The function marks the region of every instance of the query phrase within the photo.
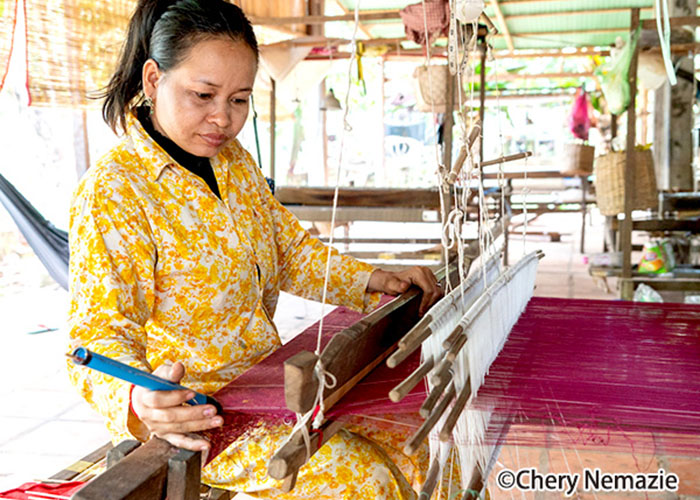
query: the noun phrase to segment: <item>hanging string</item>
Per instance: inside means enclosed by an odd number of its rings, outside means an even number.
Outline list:
[[[253,122],[256,147],[259,167],[262,168],[262,160],[260,144],[259,140],[258,123],[257,124],[258,114],[255,105],[252,93],[250,97],[251,101],[251,105],[253,112]]]
[[[443,256],[445,275],[449,276],[448,270],[449,264],[449,242],[445,234],[445,229],[447,226],[447,210],[445,196],[445,192],[449,192],[449,188],[444,181],[443,174],[445,167],[440,156],[440,151],[438,139],[438,133],[436,121],[437,117],[433,96],[434,94],[434,88],[431,70],[431,44],[427,21],[427,10],[426,1],[422,0],[423,18],[425,40],[426,52],[426,60],[425,64],[427,73],[433,129],[436,175],[438,179],[438,190],[440,205],[441,225],[442,229],[441,236],[441,242],[443,250]],[[451,282],[447,278],[444,291],[449,292],[451,289]]]
[[[335,387],[337,381],[331,373],[326,371],[321,360],[321,345],[327,295],[330,274],[335,226],[344,149],[346,134],[352,130],[348,121],[349,111],[349,100],[352,87],[352,69],[356,58],[351,56],[347,73],[347,90],[345,98],[345,107],[343,117],[343,129],[341,133],[340,147],[333,200],[329,240],[327,248],[320,316],[315,353],[318,359],[314,368],[314,374],[318,382],[318,389],[312,409],[304,415],[296,414],[297,422],[285,443],[299,431],[302,435],[308,458],[311,454],[309,424],[314,429],[319,428],[323,421],[325,408],[324,399],[325,389]],[[359,24],[359,11],[360,1],[358,0],[355,6],[355,24],[351,42],[351,54],[357,54],[357,35]]]
[[[524,171],[524,183],[523,187],[521,191],[523,198],[522,205],[523,203],[523,217],[524,215],[523,231],[522,235],[523,239],[523,255],[527,254],[526,253],[527,247],[527,241],[528,211],[528,195],[530,191],[528,185],[528,159],[526,156],[525,160]]]
[[[668,4],[667,0],[656,0],[656,24],[665,68],[670,85],[673,86],[677,84],[677,80],[671,56],[670,43],[671,30],[669,17]],[[632,34],[628,43],[632,43],[636,39],[636,35]],[[662,25],[662,18],[663,20],[663,28]]]
[[[350,56],[347,74],[347,91],[345,97],[345,107],[343,115],[343,128],[341,134],[339,156],[333,200],[331,221],[323,289],[321,305],[321,315],[319,326],[316,350],[316,355],[320,354],[323,323],[323,318],[325,314],[324,310],[327,298],[327,291],[330,273],[332,250],[333,243],[339,192],[339,187],[341,175],[343,156],[346,134],[352,130],[348,120],[349,112],[349,100],[352,87],[352,71],[356,58]],[[351,53],[356,55],[357,49],[357,34],[359,26],[359,9],[360,1],[358,0],[355,6],[355,23],[353,33],[351,40]]]

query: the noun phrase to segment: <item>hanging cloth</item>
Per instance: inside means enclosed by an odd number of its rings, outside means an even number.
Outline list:
[[[420,3],[410,5],[401,10],[400,14],[404,24],[407,38],[421,45],[426,45],[426,24],[430,43],[440,36],[447,36],[449,32],[450,15],[449,2],[442,0],[426,0],[424,4]]]
[[[0,174],[0,201],[5,207],[23,235],[51,276],[63,289],[68,289],[69,248],[68,239],[68,233],[57,228],[40,214],[16,189],[5,177]]]

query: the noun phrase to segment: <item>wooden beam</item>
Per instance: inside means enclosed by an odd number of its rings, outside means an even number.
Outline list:
[[[671,28],[678,28],[686,26],[695,27],[700,26],[700,16],[685,16],[683,17],[672,17],[669,19]],[[656,19],[648,19],[641,22],[642,26],[642,29],[656,30]]]
[[[572,78],[591,78],[595,75],[591,72],[571,73],[565,72],[558,72],[553,73],[528,74],[518,73],[509,73],[492,75],[488,75],[487,79],[489,82],[502,81],[526,80],[533,79],[542,79],[540,78],[549,79]]]
[[[352,16],[350,20],[354,22],[355,18],[354,13],[355,12],[351,13],[340,0],[335,0],[335,2],[342,11],[347,15]],[[358,28],[361,31],[369,38],[371,39],[373,36],[367,27],[362,24],[362,21],[359,21]]]
[[[305,24],[309,25],[330,23],[331,22],[354,22],[355,18],[354,14],[347,11],[349,10],[339,3],[339,5],[346,14],[334,16],[320,15],[315,15],[299,17],[257,17],[253,16],[249,18],[253,25],[273,26],[297,24]],[[371,21],[383,21],[395,19],[401,21],[399,10],[378,10],[369,12],[360,12],[359,17],[360,22]]]
[[[513,5],[517,4],[519,6],[524,5],[533,4],[538,7],[549,2],[559,2],[562,0],[500,0],[501,5]],[[640,8],[648,7],[648,2],[639,2],[639,5],[632,5],[627,7],[628,12],[631,8]]]
[[[390,188],[340,188],[338,195],[338,207],[375,207],[430,208],[435,209],[439,208],[439,193],[437,188],[416,188],[412,189]],[[335,188],[307,187],[286,187],[282,186],[276,190],[275,197],[279,202],[285,205],[301,205],[327,207],[332,206]]]
[[[659,220],[655,219],[651,219],[647,220],[636,220],[632,222],[632,231],[661,232],[675,231],[684,232],[692,232],[696,234],[700,232],[700,221],[691,219],[663,219]],[[619,226],[619,223],[617,219],[613,219],[612,224],[612,230],[618,230]]]
[[[554,49],[550,50],[517,50],[513,52],[505,50],[494,51],[494,56],[499,59],[540,59],[545,57],[558,58],[580,58],[596,56],[606,57],[610,55],[610,49],[590,47],[585,47]],[[421,49],[405,49],[400,51],[392,50],[385,54],[386,60],[399,59],[412,59],[423,60],[425,56],[425,51]],[[671,52],[678,54],[693,52],[700,52],[700,43],[679,43],[671,45]],[[433,47],[431,56],[442,58],[447,56],[447,47]],[[333,54],[334,59],[350,58],[351,54],[343,52]],[[310,55],[307,59],[311,60],[318,59],[328,59],[330,56],[318,55]],[[658,46],[643,49],[646,51],[660,52],[660,48]]]
[[[646,284],[658,291],[674,291],[695,292],[700,291],[700,279],[686,278],[663,278],[652,276],[643,277],[639,276],[638,277],[626,278],[620,278],[621,283],[628,283],[628,286],[633,289],[640,284]]]
[[[632,216],[635,181],[635,172],[634,168],[636,135],[636,122],[635,107],[637,91],[637,72],[639,48],[637,44],[634,50],[630,64],[628,78],[630,100],[627,110],[627,124],[626,153],[624,175],[624,218],[620,235],[623,254],[623,265],[621,295],[622,300],[631,300],[633,292],[630,279],[632,274],[631,253]],[[630,34],[634,33],[639,25],[640,21],[640,12],[638,8],[631,11]]]
[[[531,38],[536,37],[545,37],[565,35],[575,35],[582,34],[586,35],[593,34],[608,34],[627,33],[629,29],[629,26],[622,26],[620,27],[587,29],[562,30],[554,31],[534,31],[520,32],[512,34],[513,37]]]
[[[607,34],[626,33],[630,27],[624,26],[622,27],[600,29],[545,31],[532,31],[513,33],[510,35],[514,38],[520,37],[524,38],[573,35],[580,34]],[[309,40],[304,37],[281,42],[279,43],[297,46],[304,46],[325,47],[329,45],[346,45],[350,44],[350,40],[334,38],[314,40]],[[397,44],[410,41],[406,37],[396,38],[384,38],[378,37],[361,41],[366,45],[383,45],[394,46]],[[446,37],[439,37],[434,41],[446,41]],[[503,37],[504,33],[497,33],[491,36],[498,37]],[[446,47],[436,46],[432,48],[446,50]]]
[[[56,481],[66,481],[75,480],[76,477],[84,475],[88,471],[104,460],[107,454],[113,447],[112,443],[109,442],[64,469],[53,475],[48,479]]]
[[[515,47],[508,27],[506,21],[499,4],[499,0],[491,0],[491,6],[493,7],[496,17],[498,21],[501,26],[501,30],[505,39],[507,47],[510,51],[514,51]]]
[[[565,17],[583,15],[599,15],[620,14],[629,13],[630,7],[613,7],[612,8],[586,9],[550,12],[543,12],[519,14],[508,15],[508,19],[513,20],[529,19]],[[652,11],[653,7],[645,7],[639,10],[642,11]]]
[[[153,438],[147,443],[133,451],[124,458],[114,467],[108,469],[72,496],[74,500],[107,500],[111,499],[132,500],[147,498],[160,498],[165,496],[169,459],[177,454],[177,450],[167,442],[158,438]]]
[[[249,18],[252,24],[268,27],[274,27],[287,25],[302,24],[310,25],[315,24],[323,24],[333,22],[352,22],[355,18],[354,14],[348,13],[347,8],[342,7],[346,14],[334,16],[313,16],[267,17],[253,16]],[[629,7],[613,7],[609,8],[585,9],[550,12],[542,12],[518,14],[510,14],[506,17],[511,20],[565,17],[583,15],[599,15],[616,14],[629,12]],[[400,10],[369,10],[360,12],[359,17],[360,22],[377,21],[383,21],[387,24],[401,23]],[[501,5],[514,3],[507,0],[491,0],[495,15],[501,25],[505,27],[505,23],[499,18],[503,17]],[[643,29],[655,29],[655,19],[647,19],[642,22]],[[642,13],[652,11],[654,7],[644,6],[639,8]],[[687,25],[679,17],[677,22],[672,20],[672,28],[674,21],[678,25]],[[540,3],[548,0],[532,0],[532,3]],[[531,3],[527,0],[516,2],[520,4]],[[693,21],[690,16],[691,24],[689,25],[697,25],[697,21]],[[508,37],[504,28],[503,35]]]

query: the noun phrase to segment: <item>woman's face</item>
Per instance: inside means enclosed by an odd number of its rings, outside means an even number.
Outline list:
[[[211,158],[217,155],[229,141],[236,137],[246,121],[249,109],[249,99],[251,95],[257,67],[256,57],[252,49],[243,42],[233,41],[226,36],[201,41],[192,47],[188,55],[180,64],[166,72],[161,72],[154,60],[150,60],[144,65],[143,74],[144,93],[154,101],[153,124],[156,130],[173,141],[184,150],[194,155]]]

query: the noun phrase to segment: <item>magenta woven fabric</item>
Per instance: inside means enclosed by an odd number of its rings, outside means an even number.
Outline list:
[[[535,297],[530,301],[472,403],[474,408],[493,410],[492,424],[487,433],[487,441],[529,446],[645,452],[700,456],[700,306],[563,299]],[[293,421],[293,415],[284,405],[283,382],[283,361],[301,350],[315,350],[317,323],[214,395],[224,406],[226,424],[222,430],[207,434],[213,443],[212,458],[256,422]],[[389,391],[418,366],[418,353],[392,371],[381,364],[326,414],[331,418],[340,418],[346,415],[405,414],[417,412],[426,395],[424,385],[420,384],[400,404],[391,403],[387,396]],[[324,345],[332,335],[360,319],[361,315],[343,308],[338,308],[324,318]]]
[[[275,424],[282,422],[295,422],[295,415],[285,407],[284,392],[284,371],[283,364],[285,360],[303,350],[315,352],[319,326],[317,322],[232,382],[213,395],[221,404],[224,409],[224,427],[204,433],[212,444],[210,460],[251,427],[260,422]],[[325,414],[329,418],[338,418],[349,415],[385,415],[389,413],[416,413],[426,396],[422,383],[417,387],[398,404],[392,403],[388,397],[389,391],[404,379],[418,366],[420,355],[416,353],[392,371],[383,362]],[[343,307],[338,307],[323,318],[322,347],[337,333],[362,319],[363,315]],[[393,297],[385,296],[381,303],[388,303]]]
[[[588,447],[614,450],[631,448],[639,452],[664,452],[687,455],[700,455],[700,306],[680,304],[651,304],[614,301],[577,300],[534,297],[512,331],[504,348],[493,365],[474,402],[474,407],[495,409],[495,430],[503,423],[511,424],[507,442],[513,444],[540,446]],[[499,441],[492,434],[490,441]]]

